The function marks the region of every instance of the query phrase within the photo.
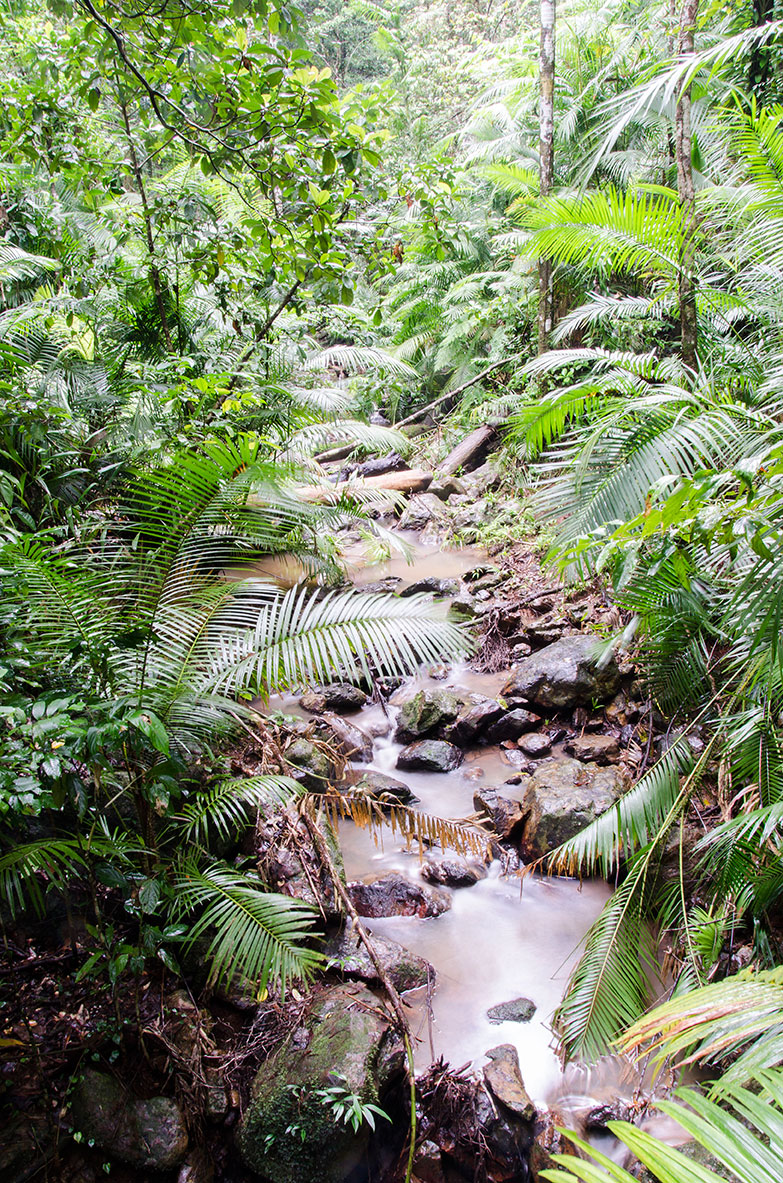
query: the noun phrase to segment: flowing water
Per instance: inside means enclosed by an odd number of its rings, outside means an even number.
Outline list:
[[[620,1092],[615,1069],[584,1076],[564,1075],[552,1046],[551,1022],[583,938],[611,893],[603,881],[583,882],[562,878],[502,876],[497,862],[490,867],[488,877],[473,886],[447,890],[452,896],[452,908],[437,918],[393,917],[364,921],[372,932],[394,939],[429,962],[436,972],[428,1006],[427,988],[407,993],[419,1070],[441,1055],[455,1068],[483,1065],[486,1051],[500,1043],[515,1044],[527,1089],[536,1104],[570,1108],[569,1101],[603,1100]],[[486,747],[467,752],[464,764],[453,773],[397,772],[395,765],[401,745],[392,740],[397,703],[421,686],[434,685],[495,696],[507,674],[479,674],[458,663],[437,683],[425,673],[409,680],[392,700],[387,713],[380,704],[371,704],[349,718],[375,737],[372,765],[361,765],[402,778],[420,800],[419,808],[446,818],[461,818],[473,813],[473,793],[479,785],[499,786],[516,770],[499,748]],[[387,829],[374,836],[346,821],[341,828],[341,842],[349,881],[397,871],[416,881],[420,880],[420,852],[410,850]],[[354,581],[359,585],[392,574],[409,583],[431,575],[442,577],[459,576],[486,557],[476,550],[443,551],[413,543],[413,562],[396,556],[383,565],[361,567],[359,554],[354,556]],[[537,1008],[531,1021],[491,1023],[486,1013],[491,1006],[520,997],[530,998]],[[269,705],[290,713],[301,714],[294,698],[282,698]],[[513,796],[514,787],[504,786],[504,795]]]

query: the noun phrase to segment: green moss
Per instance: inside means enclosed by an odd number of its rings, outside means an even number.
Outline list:
[[[290,1041],[261,1067],[254,1082],[251,1101],[240,1129],[238,1143],[241,1155],[248,1166],[263,1178],[278,1183],[341,1183],[352,1163],[364,1152],[369,1132],[365,1126],[357,1133],[335,1120],[329,1107],[317,1093],[340,1079],[365,1102],[379,1103],[378,1086],[379,1051],[388,1025],[368,1006],[377,1007],[377,999],[362,985],[333,990],[313,1012],[310,1041],[305,1049],[293,1047]]]

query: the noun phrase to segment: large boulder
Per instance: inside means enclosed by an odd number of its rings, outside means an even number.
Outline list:
[[[485,866],[479,863],[462,859],[455,856],[436,859],[428,859],[421,868],[422,877],[429,883],[451,887],[461,887],[472,886],[487,876],[487,871]]]
[[[447,596],[458,595],[462,589],[462,583],[457,578],[445,578],[430,576],[415,581],[400,590],[399,595],[403,598],[421,593],[439,596]]]
[[[620,673],[613,656],[600,667],[597,663],[597,653],[601,645],[600,639],[593,636],[579,635],[564,638],[542,649],[521,661],[501,691],[501,696],[513,703],[533,706],[547,710],[561,710],[596,701],[605,701],[616,694],[620,683]]]
[[[325,790],[328,786],[328,781],[335,775],[335,765],[320,745],[304,736],[299,736],[285,749],[284,756],[290,767],[291,774],[308,788],[316,792]]]
[[[412,497],[402,514],[399,523],[400,530],[420,530],[433,521],[445,525],[448,519],[448,515],[443,503],[435,494],[423,493]]]
[[[242,1160],[253,1173],[276,1183],[342,1183],[363,1159],[369,1138],[369,1126],[364,1122],[358,1131],[336,1119],[321,1090],[340,1084],[363,1102],[382,1106],[390,1090],[401,1077],[404,1060],[402,1041],[384,1017],[377,998],[361,983],[332,987],[321,996],[310,1014],[304,1039],[300,1030],[263,1063],[252,1085],[251,1099],[238,1130],[237,1143]]]
[[[79,1079],[73,1095],[71,1114],[74,1129],[103,1151],[139,1170],[166,1171],[173,1169],[183,1160],[188,1148],[188,1134],[183,1113],[175,1100],[168,1097],[155,1097],[144,1100],[136,1098],[114,1076],[87,1069]]]
[[[496,700],[477,694],[471,694],[453,722],[444,729],[443,736],[449,742],[461,747],[466,747],[472,743],[502,717],[504,709]]]
[[[373,934],[371,939],[377,957],[385,973],[399,993],[420,987],[435,980],[435,971],[425,959],[406,949],[395,941]],[[370,984],[379,984],[378,971],[365,946],[350,924],[326,943],[324,952],[330,964],[336,967],[347,978],[360,980]]]
[[[320,714],[327,710],[342,714],[358,710],[368,702],[368,695],[358,687],[346,682],[335,682],[322,687],[309,690],[299,698],[299,704],[310,713]]]
[[[458,715],[465,703],[464,698],[454,692],[441,688],[427,688],[419,691],[401,704],[395,736],[397,742],[408,743],[427,735],[453,721]]]
[[[594,765],[587,766],[569,757],[554,757],[542,761],[535,769],[533,775],[523,780],[521,806],[525,819],[521,846],[524,857],[531,859],[540,857],[574,836],[614,804],[626,787],[623,775],[614,767],[601,768]]]
[[[358,915],[370,918],[376,918],[399,915],[405,916],[436,917],[451,908],[451,895],[441,889],[412,882],[396,871],[361,882],[352,882],[347,886]]]
[[[512,1044],[502,1044],[486,1052],[489,1062],[483,1069],[485,1083],[493,1097],[523,1121],[532,1123],[536,1115],[536,1110],[527,1092],[521,1075],[517,1050]]]
[[[500,743],[505,740],[515,740],[541,722],[541,717],[523,708],[518,707],[499,716],[488,729],[486,737],[490,743]]]
[[[409,744],[400,751],[397,761],[397,767],[401,769],[430,771],[435,772],[451,772],[462,763],[463,753],[453,745],[445,741],[425,739]]]
[[[403,782],[386,774],[373,770],[367,770],[358,775],[354,771],[354,776],[346,778],[347,783],[360,795],[368,796],[380,804],[390,806],[396,804],[410,805],[416,803],[418,799],[408,786]]]
[[[473,794],[473,804],[476,811],[481,814],[490,822],[497,837],[502,840],[509,839],[522,824],[525,818],[525,813],[520,802],[509,797],[499,794],[496,789],[489,787],[482,787]]]

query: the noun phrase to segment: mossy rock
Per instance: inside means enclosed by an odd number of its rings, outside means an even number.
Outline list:
[[[357,1133],[338,1121],[317,1091],[341,1083],[364,1102],[383,1105],[384,1098],[402,1073],[404,1058],[401,1040],[383,1017],[377,997],[362,983],[335,987],[324,993],[314,1007],[308,1024],[310,1037],[305,1048],[285,1043],[258,1071],[253,1085],[251,1099],[238,1133],[238,1146],[241,1157],[250,1170],[273,1183],[341,1183],[365,1153],[370,1131],[365,1123]]]

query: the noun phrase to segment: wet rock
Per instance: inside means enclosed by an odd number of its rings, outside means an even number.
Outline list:
[[[424,917],[437,916],[451,908],[451,897],[447,892],[410,881],[398,873],[393,872],[365,882],[353,882],[347,886],[358,915],[373,918],[399,915]]]
[[[454,476],[448,475],[439,475],[437,471],[427,491],[436,496],[442,501],[447,501],[452,495],[462,495],[466,492],[463,482]]]
[[[414,770],[418,769],[435,772],[447,772],[452,771],[459,766],[463,759],[463,753],[457,748],[448,742],[439,740],[425,739],[409,744],[401,750],[398,756],[396,766],[401,769]]]
[[[461,481],[466,493],[473,498],[480,497],[492,489],[497,488],[502,480],[502,473],[499,466],[490,461],[462,477]]]
[[[614,763],[620,757],[620,749],[618,740],[614,736],[606,735],[581,735],[566,741],[564,746],[566,751],[577,759],[583,762],[594,762],[600,764]]]
[[[516,708],[506,713],[489,727],[486,737],[490,743],[499,743],[505,740],[516,740],[524,733],[530,730],[541,722],[541,717],[523,708]]]
[[[525,788],[521,807],[526,816],[522,839],[522,852],[527,859],[535,859],[547,853],[577,833],[615,803],[625,788],[625,781],[618,769],[588,766],[568,757],[554,757],[540,762]]]
[[[322,721],[329,730],[329,738],[334,745],[346,757],[362,763],[371,763],[373,755],[373,743],[371,738],[357,726],[342,717],[331,712],[323,712]]]
[[[596,662],[596,651],[601,645],[600,639],[593,636],[581,635],[562,639],[523,660],[514,671],[501,692],[501,696],[513,702],[533,705],[548,710],[570,709],[575,706],[597,700],[602,702],[615,694],[619,686],[620,674],[613,656],[601,669]]]
[[[342,682],[330,684],[320,688],[309,690],[299,698],[299,703],[303,708],[311,713],[320,714],[327,710],[339,713],[348,713],[361,709],[368,701],[368,695],[358,687],[349,683]]]
[[[307,787],[316,791],[323,791],[327,786],[327,782],[334,776],[335,766],[320,746],[305,737],[300,737],[287,747],[284,753],[287,763],[291,765],[292,775]]]
[[[632,1102],[619,1098],[611,1102],[605,1102],[595,1106],[588,1111],[583,1120],[585,1129],[590,1130],[604,1130],[610,1121],[633,1121],[638,1114]]]
[[[518,741],[518,746],[524,753],[532,758],[537,759],[548,755],[552,749],[552,740],[547,736],[540,733],[534,733],[521,737]]]
[[[519,642],[511,646],[511,658],[514,663],[517,663],[529,656],[532,652],[532,646],[526,642]]]
[[[401,1039],[384,1017],[377,998],[361,983],[333,987],[319,997],[308,1020],[310,1037],[303,1049],[288,1041],[263,1063],[254,1080],[250,1101],[238,1131],[237,1143],[243,1162],[252,1171],[266,1179],[289,1183],[341,1183],[363,1159],[369,1137],[369,1126],[364,1122],[358,1131],[335,1120],[329,1106],[325,1105],[318,1091],[332,1086],[338,1072],[348,1089],[366,1103],[383,1105],[390,1088],[401,1078],[404,1056]]]
[[[435,970],[425,959],[413,953],[394,941],[374,934],[372,941],[376,954],[386,974],[398,992],[414,989],[435,981]],[[366,949],[349,924],[345,929],[325,943],[324,953],[329,963],[339,969],[345,977],[360,980],[370,984],[378,984],[380,979],[377,970]]]
[[[447,521],[447,512],[442,501],[434,494],[427,492],[412,497],[408,503],[399,521],[399,528],[403,530],[421,530],[433,521],[445,525]]]
[[[484,787],[478,790],[473,796],[473,802],[475,810],[484,815],[491,823],[495,833],[501,840],[508,839],[524,820],[526,815],[519,801],[512,800],[499,794],[496,789]]]
[[[420,1144],[417,1148],[413,1166],[413,1178],[422,1183],[447,1183],[447,1178],[445,1173],[439,1146],[433,1141],[427,1140]]]
[[[503,1044],[489,1050],[485,1054],[490,1061],[483,1069],[484,1080],[493,1097],[513,1113],[524,1121],[531,1122],[535,1119],[536,1110],[527,1092],[521,1075],[517,1050],[512,1044]]]
[[[505,1021],[525,1023],[531,1020],[537,1008],[535,1004],[529,998],[521,997],[490,1007],[486,1012],[488,1020],[495,1025]]]
[[[472,743],[489,727],[494,724],[503,714],[504,709],[496,700],[476,694],[471,694],[469,700],[462,708],[454,721],[445,728],[443,734],[447,741],[461,747],[466,747]]]
[[[350,781],[358,793],[368,795],[380,803],[411,805],[419,800],[404,782],[380,772],[373,770],[368,770]]]
[[[407,743],[427,735],[453,721],[458,715],[464,704],[464,699],[453,692],[440,688],[428,688],[420,691],[401,705],[395,735],[395,739],[399,742]]]
[[[356,586],[359,591],[370,594],[390,594],[395,593],[402,582],[402,578],[397,576],[390,576],[378,580],[366,583],[358,584]]]
[[[460,593],[462,586],[460,580],[453,578],[442,578],[430,576],[416,581],[403,588],[399,593],[401,597],[407,597],[420,593],[433,594],[437,596],[454,596]]]
[[[486,868],[480,864],[454,858],[426,861],[421,870],[422,876],[427,882],[452,887],[459,887],[472,886],[487,876]]]
[[[481,606],[468,593],[463,593],[451,601],[448,610],[448,619],[456,623],[462,623],[474,620],[481,615]]]
[[[436,664],[428,667],[426,672],[430,678],[438,681],[442,681],[449,677],[452,668],[446,664]]]
[[[171,1170],[183,1160],[188,1148],[188,1134],[183,1114],[174,1098],[156,1097],[145,1100],[137,1099],[113,1076],[87,1069],[77,1084],[73,1096],[71,1113],[74,1127],[102,1150],[138,1169],[161,1171]]]

